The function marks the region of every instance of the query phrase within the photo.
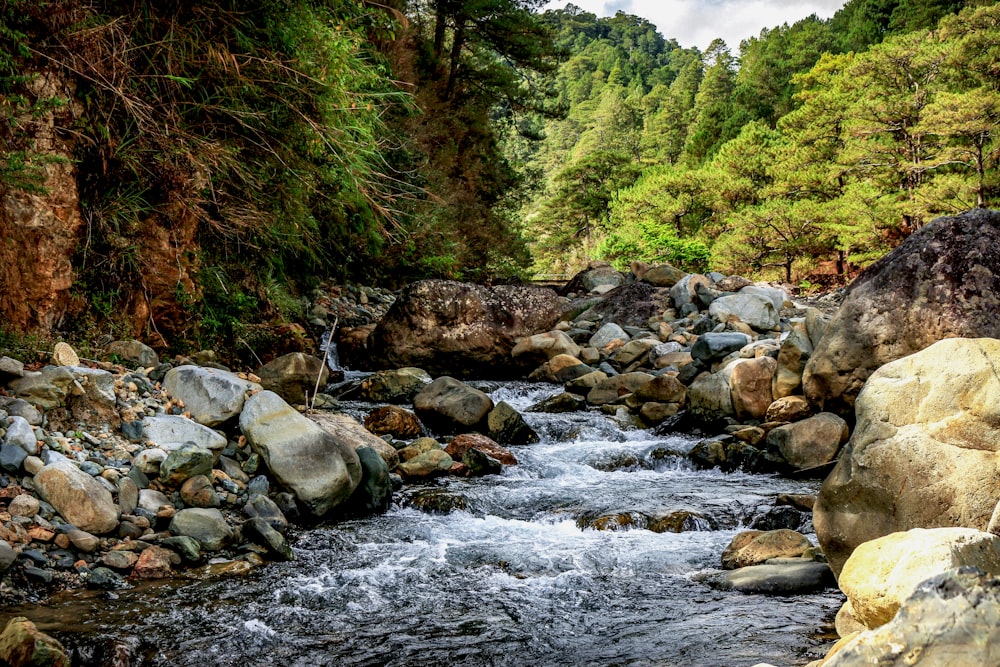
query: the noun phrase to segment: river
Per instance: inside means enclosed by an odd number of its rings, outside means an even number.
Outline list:
[[[43,606],[6,610],[5,617],[22,613],[75,650],[79,664],[208,666],[425,665],[626,665],[744,667],[765,661],[781,667],[804,664],[826,654],[834,615],[843,600],[838,591],[782,598],[716,591],[698,576],[719,567],[720,554],[735,534],[771,509],[778,493],[815,493],[818,483],[770,476],[694,470],[683,456],[697,440],[683,433],[657,437],[647,430],[624,428],[611,416],[590,412],[559,415],[524,413],[542,442],[512,449],[520,462],[498,475],[478,479],[444,478],[431,485],[405,488],[386,515],[300,530],[294,537],[295,561],[268,565],[242,577],[151,584],[113,593],[76,592],[60,595]],[[613,513],[655,518],[678,511],[693,512],[681,533],[580,528],[581,519]],[[484,383],[478,386],[522,411],[557,388],[521,383]],[[433,514],[413,507],[428,492],[458,509]],[[358,416],[372,407],[355,403],[344,406]]]

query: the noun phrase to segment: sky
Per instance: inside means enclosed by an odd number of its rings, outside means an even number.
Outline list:
[[[573,0],[572,4],[599,16],[613,16],[619,11],[645,18],[657,26],[661,35],[668,39],[673,38],[683,47],[695,46],[703,50],[717,37],[723,38],[734,55],[738,54],[741,40],[758,35],[762,28],[773,28],[785,23],[793,23],[814,13],[821,18],[828,18],[845,4],[845,0]],[[546,4],[545,9],[564,8],[568,0],[557,0]]]

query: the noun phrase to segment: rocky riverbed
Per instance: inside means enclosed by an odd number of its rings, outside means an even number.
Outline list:
[[[978,556],[937,562],[931,569],[947,577],[947,567],[973,565],[994,573],[1000,554],[993,511],[1000,489],[992,461],[996,450],[995,401],[989,400],[998,321],[981,305],[998,300],[1000,264],[982,248],[1000,233],[996,213],[981,211],[933,222],[860,277],[846,293],[798,303],[784,289],[735,276],[686,274],[672,267],[635,265],[627,275],[600,265],[578,275],[562,292],[521,286],[485,287],[437,280],[414,284],[395,294],[355,287],[317,295],[309,317],[317,332],[334,324],[343,356],[379,372],[332,385],[324,362],[308,355],[290,354],[250,373],[234,373],[214,362],[208,353],[164,363],[140,341],[118,341],[107,347],[101,360],[84,362],[64,343],[53,348],[50,365],[35,370],[8,356],[0,360],[2,439],[0,590],[9,601],[43,598],[57,588],[83,586],[107,590],[196,570],[234,573],[295,556],[286,539],[290,524],[308,525],[383,512],[403,485],[450,477],[495,476],[518,461],[514,451],[539,439],[524,414],[600,413],[627,427],[661,434],[697,428],[709,435],[682,452],[687,466],[729,471],[826,478],[814,508],[820,550],[794,529],[808,530],[812,497],[789,498],[765,530],[738,533],[718,557],[723,569],[700,577],[701,584],[753,593],[794,594],[830,586],[834,574],[850,579],[851,559],[884,536],[922,528],[972,529],[978,535],[934,534],[935,544],[975,543]],[[871,582],[854,589],[840,582],[850,597],[837,622],[846,645],[823,664],[840,665],[863,659],[887,617],[865,615]],[[612,509],[577,517],[582,530],[689,530],[709,518]],[[535,405],[515,408],[468,383],[468,379],[522,378],[560,388]],[[993,595],[990,580],[966,578],[955,584],[968,597]],[[354,417],[336,410],[342,401],[379,405]],[[939,636],[925,634],[900,644],[929,652]],[[424,501],[426,511],[451,511],[447,497]],[[962,633],[963,623],[946,626],[921,616],[940,633]],[[915,578],[896,594],[903,616]],[[925,593],[914,604],[938,604]],[[858,470],[874,471],[870,482]]]

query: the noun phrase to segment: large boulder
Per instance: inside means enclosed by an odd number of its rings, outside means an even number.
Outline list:
[[[443,433],[453,433],[484,427],[488,414],[494,407],[493,401],[484,393],[451,377],[443,376],[435,380],[414,397],[414,410],[423,423],[436,432]]]
[[[970,528],[938,528],[934,529],[917,529],[888,535],[862,544],[852,554],[843,567],[838,582],[848,601],[853,618],[869,630],[889,622],[894,617],[902,604],[922,582],[953,568],[967,566],[974,567],[993,575],[1000,575],[1000,537]]]
[[[839,572],[848,556],[859,544],[892,533],[911,529],[956,526],[986,529],[1000,494],[1000,474],[996,463],[1000,440],[1000,380],[995,369],[1000,365],[1000,339],[947,339],[911,356],[884,365],[869,378],[856,403],[857,425],[836,466],[821,488],[815,508],[814,521],[819,540],[835,572]]]
[[[240,428],[250,443],[253,451],[259,455],[275,479],[294,494],[298,502],[313,516],[322,516],[345,501],[359,484],[362,474],[361,464],[354,450],[296,411],[273,392],[263,391],[248,399],[239,419]]]
[[[387,368],[416,366],[434,374],[449,374],[461,377],[504,377],[516,375],[520,370],[510,360],[516,339],[550,330],[559,319],[563,309],[555,292],[545,288],[509,285],[489,287],[444,280],[426,280],[413,283],[405,288],[372,334],[373,361]]]
[[[98,535],[110,532],[118,526],[118,510],[109,491],[91,476],[63,457],[50,454],[53,458],[34,476],[34,486],[41,497],[56,509],[62,517],[79,529]]]
[[[718,373],[705,373],[698,377],[689,387],[686,396],[688,411],[691,416],[697,420],[707,423],[715,423],[735,415],[730,380],[733,367],[729,366]]]
[[[788,529],[780,529],[771,531],[748,530],[737,534],[723,552],[721,558],[722,567],[728,570],[762,564],[774,558],[793,558],[800,557],[813,546],[803,534]]]
[[[897,248],[867,269],[852,283],[841,306],[805,367],[803,382],[804,393],[812,401],[838,412],[849,410],[868,377],[880,366],[923,349],[941,339],[956,337],[1000,337],[1000,212],[975,210],[953,217],[939,218],[912,234]]]
[[[197,366],[186,365],[170,369],[164,377],[163,388],[170,396],[181,400],[186,411],[190,413],[192,419],[200,424],[211,427],[219,425],[238,415],[243,408],[245,400],[250,393],[261,389],[260,385],[241,378],[233,373],[216,369]]]
[[[0,663],[13,666],[38,667],[70,667],[71,661],[59,641],[43,633],[27,618],[19,616],[11,619],[0,635]]]
[[[233,538],[233,531],[220,510],[212,508],[188,508],[178,511],[172,518],[169,526],[171,534],[196,539],[203,550],[216,551],[225,548]]]
[[[316,393],[317,383],[320,390],[326,386],[330,373],[324,361],[314,356],[298,352],[293,352],[278,357],[258,369],[256,373],[263,388],[273,391],[290,403],[303,404]]]

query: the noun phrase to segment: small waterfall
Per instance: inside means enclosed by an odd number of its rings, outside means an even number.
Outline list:
[[[320,350],[325,352],[325,361],[330,371],[343,371],[340,364],[336,342],[334,336],[336,324],[330,327],[323,332],[320,342]]]

